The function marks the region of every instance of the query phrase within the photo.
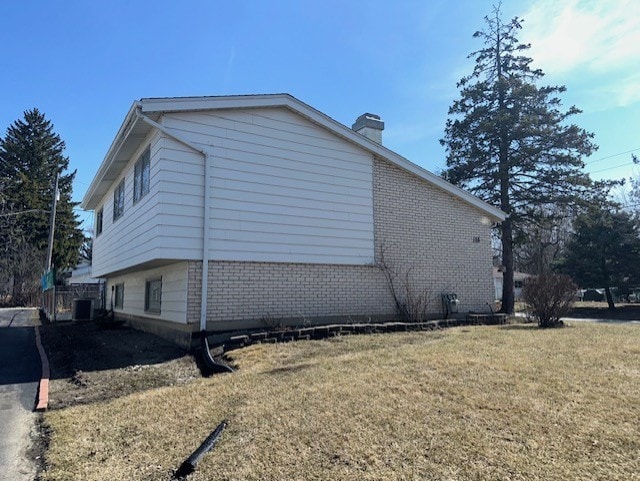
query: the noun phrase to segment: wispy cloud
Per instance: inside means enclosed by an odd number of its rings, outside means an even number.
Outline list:
[[[625,107],[640,102],[640,71],[639,73],[618,77],[614,76],[610,78],[608,82],[604,82],[594,86],[586,93],[591,95],[595,102],[612,107]]]
[[[225,69],[224,74],[224,84],[226,89],[228,89],[233,79],[234,68],[235,58],[236,53],[235,50],[235,45],[232,45],[230,50]]]
[[[640,3],[636,0],[570,0],[558,2],[557,0],[541,0],[523,15],[525,21],[522,38],[532,42],[531,54],[535,63],[546,71],[556,73],[564,73],[578,69],[587,70],[593,74],[606,73],[613,69],[636,68],[640,61]]]

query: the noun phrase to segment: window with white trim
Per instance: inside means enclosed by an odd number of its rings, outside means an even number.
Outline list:
[[[113,212],[113,219],[114,221],[121,217],[124,212],[124,207],[125,187],[124,178],[118,185],[114,191]]]
[[[145,195],[149,192],[150,178],[150,150],[148,147],[137,161],[134,168],[134,189],[133,200],[134,204],[140,200]]]
[[[160,314],[161,310],[162,278],[151,279],[146,281],[145,286],[145,312]]]

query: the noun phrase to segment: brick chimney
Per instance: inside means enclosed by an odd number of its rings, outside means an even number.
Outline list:
[[[382,145],[382,132],[384,129],[384,122],[380,120],[380,116],[370,113],[366,113],[359,116],[352,127],[353,130],[363,135],[369,139]]]

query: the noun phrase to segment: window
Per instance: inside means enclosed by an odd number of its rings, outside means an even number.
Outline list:
[[[149,192],[150,174],[150,151],[149,148],[143,153],[135,164],[134,173],[134,193],[133,200],[134,204]]]
[[[124,283],[120,283],[113,286],[115,287],[114,291],[114,308],[119,309],[123,309],[124,299]]]
[[[124,212],[124,178],[116,188],[114,192],[113,215],[113,219],[114,221],[121,217]]]
[[[161,303],[162,281],[161,277],[156,279],[148,280],[145,285],[145,311],[153,313],[160,314],[161,310]]]
[[[518,280],[514,281],[514,287],[517,288],[522,288],[524,283],[523,282],[522,280]]]
[[[102,233],[103,227],[103,208],[101,207],[98,211],[96,215],[96,236],[100,235]]]

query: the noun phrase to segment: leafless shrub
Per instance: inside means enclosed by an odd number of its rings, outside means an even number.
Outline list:
[[[532,277],[526,280],[523,287],[523,297],[530,310],[530,314],[538,323],[539,327],[543,328],[552,327],[557,327],[562,325],[561,317],[566,315],[571,308],[577,288],[569,276],[558,274],[548,273]]]
[[[265,315],[260,318],[261,322],[267,330],[273,331],[278,330],[282,330],[285,326],[282,319],[277,318],[273,317],[270,313],[266,313]]]
[[[389,289],[392,295],[397,313],[402,320],[409,322],[418,322],[426,320],[429,308],[435,298],[432,291],[429,287],[418,287],[416,282],[412,274],[412,268],[403,268],[392,262],[387,260],[385,256],[385,249],[383,246],[380,250],[379,259],[376,266],[383,272]]]

